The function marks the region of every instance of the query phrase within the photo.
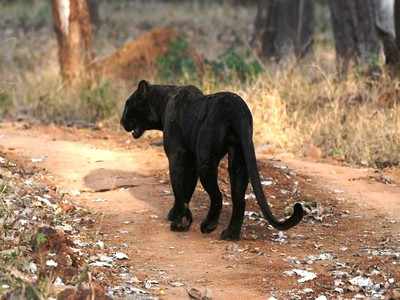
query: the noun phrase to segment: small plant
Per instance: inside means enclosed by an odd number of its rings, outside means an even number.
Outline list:
[[[263,71],[262,67],[256,60],[252,60],[249,53],[246,53],[246,55],[242,55],[232,48],[231,48],[221,55],[217,61],[208,62],[211,66],[213,71],[217,77],[224,79],[225,82],[231,81],[236,78],[238,78],[242,81],[250,80],[254,78],[258,75]]]
[[[2,196],[2,195],[7,193],[9,187],[7,183],[6,182],[2,182],[1,180],[0,185],[0,196]]]
[[[20,265],[20,261],[18,261],[18,258],[21,253],[19,252],[17,248],[12,248],[14,249],[6,249],[1,252],[0,259],[4,264],[15,266],[19,266]]]
[[[186,77],[189,79],[194,79],[198,76],[195,62],[191,56],[190,53],[189,45],[186,39],[182,37],[180,37],[170,43],[169,48],[166,54],[158,58],[157,62],[158,76],[163,80],[169,81],[177,79],[182,77]]]
[[[12,100],[9,94],[8,94],[4,91],[0,90],[0,118],[4,117],[4,115],[8,113],[12,105]]]
[[[114,97],[115,93],[109,81],[105,81],[100,83],[94,87],[85,88],[81,90],[80,95],[80,105],[83,110],[87,113],[87,120],[92,123],[106,118],[111,116],[114,111],[115,107],[115,101]]]
[[[45,234],[41,233],[38,233],[35,238],[36,239],[36,243],[37,247],[41,247],[43,245],[47,242],[47,238]]]
[[[336,159],[340,159],[344,158],[344,154],[342,149],[337,147],[333,148],[332,148],[329,154],[331,156]]]

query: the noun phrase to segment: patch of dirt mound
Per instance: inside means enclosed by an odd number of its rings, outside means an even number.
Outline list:
[[[118,170],[112,170],[100,169],[90,173],[83,178],[85,185],[90,189],[87,191],[98,192],[103,192],[115,190],[122,188],[130,188],[138,186],[137,179],[131,172],[122,171]]]
[[[109,56],[101,59],[95,60],[90,66],[94,74],[98,76],[102,76],[114,78],[119,78],[127,80],[132,80],[132,78],[142,78],[148,76],[153,76],[157,70],[157,59],[167,53],[171,42],[177,39],[179,35],[175,30],[168,28],[157,28],[144,34],[135,40],[128,43]],[[201,57],[191,50],[190,54],[197,63]]]

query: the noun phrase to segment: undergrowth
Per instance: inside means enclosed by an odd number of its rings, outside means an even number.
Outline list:
[[[189,83],[197,85],[206,93],[228,90],[238,93],[247,101],[253,114],[254,122],[254,136],[257,144],[267,144],[277,151],[290,151],[302,155],[304,147],[311,144],[321,149],[324,156],[362,165],[378,166],[397,165],[400,161],[400,109],[397,100],[400,93],[399,82],[383,78],[381,81],[371,82],[363,78],[353,77],[340,83],[325,75],[314,81],[304,76],[301,70],[293,72],[279,72],[272,75],[263,73],[251,81],[242,82],[238,77],[229,83],[221,82],[212,73],[195,81],[184,78],[177,79],[177,83],[184,84]],[[118,129],[118,120],[124,100],[134,86],[105,81],[93,86],[85,87],[79,90],[67,90],[57,81],[46,80],[39,83],[34,80],[17,92],[4,95],[0,93],[1,108],[0,112],[21,116],[30,117],[46,122],[54,122],[60,124],[90,125],[100,121],[108,121],[111,127]]]

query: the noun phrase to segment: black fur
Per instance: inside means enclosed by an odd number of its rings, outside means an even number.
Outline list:
[[[211,203],[207,216],[201,225],[201,232],[206,233],[212,232],[217,227],[222,205],[222,196],[217,183],[218,167],[221,159],[228,153],[230,181],[233,205],[231,221],[227,229],[222,232],[221,238],[225,240],[239,240],[245,209],[245,202],[244,197],[247,186],[250,180],[259,205],[264,216],[272,226],[280,230],[286,230],[298,224],[303,216],[303,210],[300,204],[295,204],[293,216],[284,221],[278,221],[272,214],[263,192],[256,164],[256,159],[252,137],[252,116],[245,102],[238,95],[227,92],[205,95],[197,88],[193,86],[181,86],[151,85],[145,81],[141,81],[136,91],[130,96],[126,102],[121,122],[122,126],[137,139],[147,130],[163,130],[164,149],[169,161],[170,178],[175,199],[174,205],[168,214],[168,218],[171,222],[171,231],[187,231],[192,223],[192,216],[188,206],[195,188],[198,178],[210,197]]]

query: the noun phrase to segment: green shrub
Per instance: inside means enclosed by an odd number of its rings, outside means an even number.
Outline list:
[[[196,65],[193,59],[190,54],[189,45],[186,39],[182,37],[180,37],[170,43],[169,48],[166,54],[158,58],[157,63],[158,76],[163,80],[168,81],[179,79],[185,77],[190,80],[198,77]]]
[[[189,45],[186,39],[182,37],[179,37],[171,43],[167,52],[165,55],[158,58],[157,63],[158,76],[163,81],[175,81],[180,80],[191,81],[199,79],[199,73],[195,62],[190,53]],[[256,60],[252,59],[249,52],[242,54],[232,48],[228,50],[214,61],[205,61],[206,65],[210,66],[212,75],[226,83],[239,78],[242,82],[253,79],[263,71],[262,67]]]
[[[229,82],[236,78],[240,79],[241,81],[245,81],[253,79],[263,71],[262,66],[255,60],[250,58],[250,53],[246,53],[245,55],[242,55],[232,48],[229,48],[224,54],[219,57],[217,61],[209,61],[208,64],[210,64],[215,75],[220,78],[224,79],[224,82]]]

